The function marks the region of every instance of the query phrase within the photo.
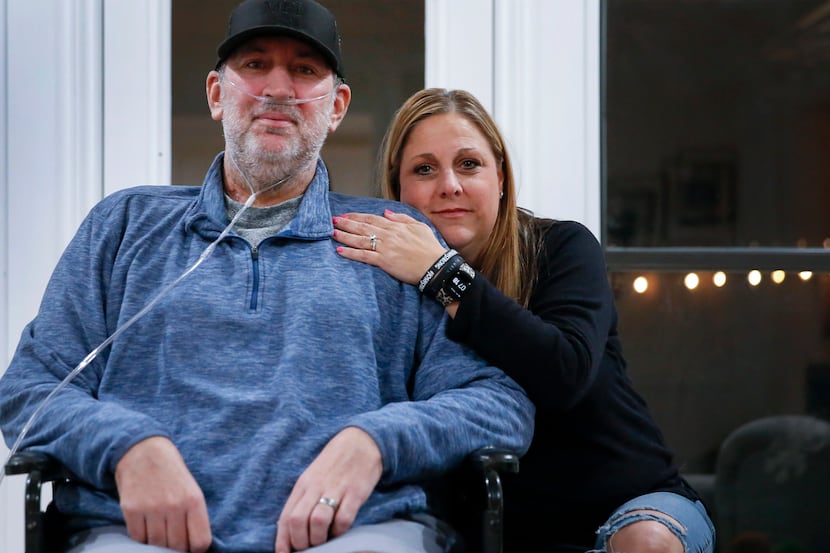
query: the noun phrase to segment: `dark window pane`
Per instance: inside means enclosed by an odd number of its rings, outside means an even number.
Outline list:
[[[620,327],[632,378],[652,408],[683,471],[704,495],[718,530],[718,553],[825,550],[830,497],[830,261],[829,187],[825,184],[830,176],[830,4],[825,0],[604,0],[605,34],[604,110],[607,115],[604,147],[606,212],[604,238],[620,315]]]
[[[825,0],[608,0],[605,86],[607,122],[606,240],[609,246],[822,246],[830,234],[830,99],[830,13]]]
[[[621,334],[632,380],[648,403],[682,469],[710,502],[719,535],[720,552],[751,551],[824,551],[823,531],[830,508],[830,368],[827,358],[830,333],[830,274],[727,272],[706,272],[684,272],[614,272],[611,276],[619,312]],[[736,542],[767,544],[770,548],[740,549]],[[635,291],[637,278],[645,278],[649,286],[642,292]],[[792,418],[809,414],[815,419]]]

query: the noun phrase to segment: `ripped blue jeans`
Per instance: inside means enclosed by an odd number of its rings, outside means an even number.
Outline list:
[[[632,499],[621,506],[598,530],[594,553],[605,553],[609,537],[627,525],[644,520],[653,520],[664,524],[681,542],[686,553],[712,553],[714,548],[715,534],[714,526],[701,501],[694,502],[680,495],[668,492],[655,492]],[[671,521],[654,514],[633,512],[643,510],[656,511],[665,514],[678,522],[679,526]]]

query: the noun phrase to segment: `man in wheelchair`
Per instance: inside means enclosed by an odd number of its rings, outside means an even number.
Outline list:
[[[472,452],[488,444],[524,453],[532,436],[533,408],[523,391],[501,372],[445,336],[444,309],[374,267],[354,264],[336,254],[332,218],[342,213],[402,211],[425,220],[415,211],[395,202],[333,194],[319,149],[345,116],[352,94],[345,82],[338,29],[333,15],[313,0],[247,0],[233,10],[215,69],[208,72],[206,90],[211,117],[222,123],[226,150],[215,158],[201,187],[144,186],[114,193],[91,210],[59,261],[35,318],[25,329],[15,355],[0,384],[0,429],[10,448],[46,452],[66,466],[74,478],[55,492],[55,505],[70,532],[65,546],[74,553],[181,551],[247,553],[306,551],[337,553],[360,551],[431,553],[452,550],[456,534],[433,512],[430,482],[448,473]],[[384,247],[374,236],[366,236],[373,249]]]

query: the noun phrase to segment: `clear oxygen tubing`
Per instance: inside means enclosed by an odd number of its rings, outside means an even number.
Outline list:
[[[59,393],[107,347],[125,331],[148,312],[177,285],[201,265],[227,235],[245,211],[253,204],[257,197],[257,193],[246,175],[239,167],[234,159],[226,151],[225,158],[231,161],[250,189],[251,195],[242,207],[214,241],[208,245],[196,261],[177,278],[165,286],[140,310],[89,353],[41,402],[29,418],[12,446],[6,460],[5,465],[17,451],[32,426],[38,419],[51,400]],[[260,193],[265,192],[289,180],[293,176],[289,174],[263,189]],[[0,486],[5,476],[5,471],[0,471]]]
[[[225,76],[224,71],[220,71],[220,80],[228,84],[238,91],[248,96],[257,100],[262,104],[279,105],[297,105],[322,100],[332,96],[337,92],[340,82],[340,78],[336,79],[332,90],[316,97],[304,98],[280,98],[267,96],[257,95],[247,90],[243,87]]]

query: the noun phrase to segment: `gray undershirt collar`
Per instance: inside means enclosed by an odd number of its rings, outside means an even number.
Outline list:
[[[254,246],[258,246],[263,240],[276,234],[289,223],[297,213],[303,196],[301,195],[276,205],[263,207],[257,207],[251,206],[247,208],[235,225],[233,230]],[[241,210],[244,204],[236,201],[225,194],[225,206],[229,221]]]

